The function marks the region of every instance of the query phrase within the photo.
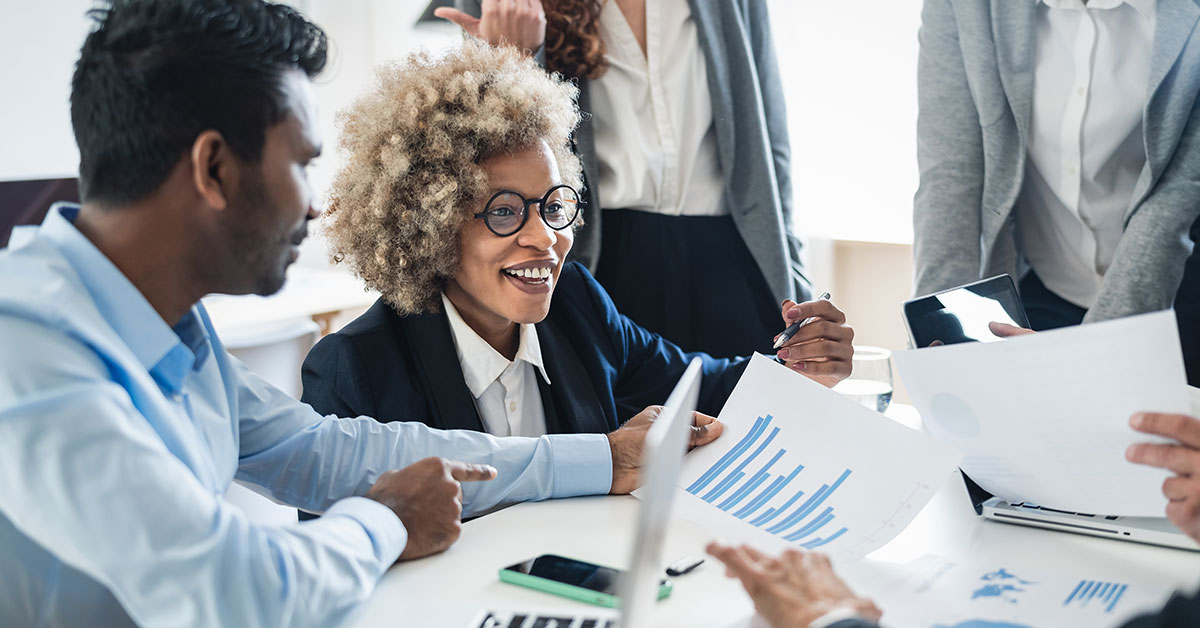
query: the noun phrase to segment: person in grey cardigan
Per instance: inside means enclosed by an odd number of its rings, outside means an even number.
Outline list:
[[[926,294],[1000,273],[1017,278],[1033,329],[1045,329],[1171,308],[1193,246],[1187,232],[1200,213],[1200,113],[1196,98],[1200,85],[1200,7],[1195,0],[991,0],[925,0],[920,31],[918,150],[920,185],[914,201],[916,293]]]
[[[506,43],[526,49],[550,69],[577,80],[580,89],[579,106],[586,114],[573,140],[586,170],[585,219],[571,257],[590,268],[624,314],[688,350],[702,350],[717,356],[741,355],[753,350],[770,351],[769,341],[778,331],[777,308],[785,298],[803,302],[813,296],[800,259],[801,242],[793,235],[790,153],[782,89],[765,2],[734,0],[696,0],[665,3],[636,0],[457,0],[458,9],[440,8],[437,13],[493,44]]]

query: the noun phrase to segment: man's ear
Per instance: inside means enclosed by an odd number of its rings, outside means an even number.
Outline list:
[[[206,130],[198,135],[193,143],[189,156],[191,163],[192,182],[196,193],[211,207],[218,210],[224,210],[234,196],[238,187],[238,160],[221,134],[214,130]]]

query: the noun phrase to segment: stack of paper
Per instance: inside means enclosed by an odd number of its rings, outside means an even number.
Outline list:
[[[1160,489],[1167,472],[1126,462],[1124,452],[1131,443],[1158,440],[1133,431],[1127,423],[1135,411],[1188,412],[1190,408],[1174,313],[1168,311],[1008,339],[1004,342],[963,344],[899,352],[895,357],[905,385],[930,434],[963,450],[962,469],[980,486],[1003,499],[1092,514],[1163,517],[1166,501]]]

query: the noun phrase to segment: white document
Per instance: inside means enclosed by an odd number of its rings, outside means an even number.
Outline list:
[[[1127,422],[1135,411],[1188,412],[1190,407],[1174,313],[1167,311],[1008,339],[1004,342],[962,344],[901,352],[894,355],[906,388],[930,434],[963,450],[962,469],[980,486],[1004,500],[1030,502],[1052,508],[1092,514],[1163,517],[1166,501],[1160,489],[1167,472],[1126,462],[1124,452],[1131,443],[1160,440],[1132,431]]]
[[[761,355],[755,355],[719,415],[725,431],[718,440],[689,454],[684,462],[674,513],[706,527],[726,539],[779,549],[790,546],[818,549],[840,559],[857,559],[884,545],[904,529],[952,474],[960,456],[950,447],[895,422]]]
[[[927,554],[905,565],[865,561],[843,570],[851,587],[877,604],[883,612],[882,623],[891,628],[951,628],[984,627],[1022,628],[1070,626],[1105,628],[1119,626],[1135,615],[1161,608],[1171,594],[1170,588],[1081,573],[1073,574],[977,560],[969,556],[957,561]]]

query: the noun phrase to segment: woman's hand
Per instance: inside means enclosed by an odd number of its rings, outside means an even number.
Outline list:
[[[845,315],[828,300],[817,300],[798,304],[790,300],[784,300],[781,313],[786,326],[813,316],[817,319],[801,327],[792,338],[777,350],[777,356],[789,367],[830,388],[851,374],[852,366],[854,330],[846,323]]]
[[[726,576],[738,578],[753,601],[757,611],[774,628],[808,627],[810,623],[835,610],[846,609],[862,619],[877,622],[882,613],[870,600],[856,596],[835,574],[827,557],[817,553],[788,549],[778,558],[770,557],[749,546],[736,547],[713,542],[705,550],[726,565]]]
[[[528,52],[535,51],[543,45],[545,38],[546,20],[541,0],[482,0],[481,18],[475,18],[457,9],[442,7],[435,10],[435,16],[448,20],[460,26],[469,35],[482,39],[495,46],[504,45],[511,45]]]

